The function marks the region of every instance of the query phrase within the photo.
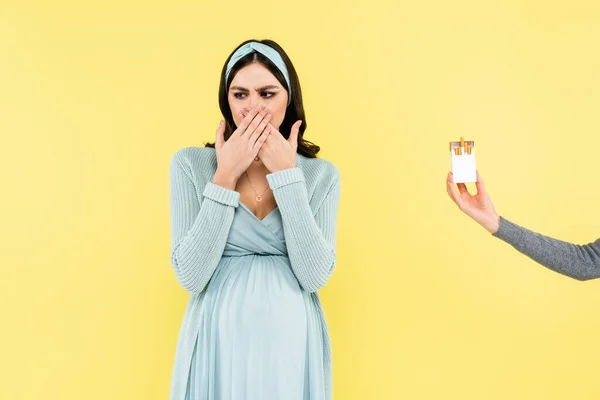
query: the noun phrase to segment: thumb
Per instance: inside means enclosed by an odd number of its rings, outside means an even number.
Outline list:
[[[299,130],[302,124],[302,120],[299,120],[292,126],[290,134],[288,140],[289,143],[297,148]]]
[[[479,173],[479,171],[476,171],[476,185],[477,193],[481,193],[482,194],[487,195],[487,193],[484,182]]]
[[[225,123],[222,121],[220,121],[219,126],[216,132],[216,137],[215,148],[220,150],[224,143],[224,141]]]

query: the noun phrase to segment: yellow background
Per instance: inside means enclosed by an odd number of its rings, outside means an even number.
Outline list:
[[[168,166],[174,150],[212,139],[220,116],[217,104],[218,75],[229,52],[247,38],[273,38],[287,50],[298,71],[306,100],[307,138],[322,146],[321,156],[335,163],[342,173],[337,272],[321,294],[334,344],[334,399],[600,399],[600,282],[581,283],[545,270],[493,237],[463,215],[447,197],[444,180],[449,167],[448,142],[463,137],[476,141],[478,165],[499,212],[516,223],[578,244],[595,240],[600,232],[598,166],[600,143],[600,7],[598,1],[376,1],[363,2],[331,1],[120,1],[100,2],[0,2],[0,264],[2,271],[0,282],[0,399],[166,399],[176,340],[188,295],[178,285],[169,263]]]

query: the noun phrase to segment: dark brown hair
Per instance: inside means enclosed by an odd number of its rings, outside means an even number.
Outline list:
[[[290,94],[290,89],[282,72],[266,57],[260,53],[256,52],[251,53],[243,57],[235,64],[231,70],[227,82],[225,78],[228,62],[237,49],[249,42],[258,42],[271,47],[277,51],[281,56],[287,68],[289,76],[292,96],[286,110],[285,117],[279,129],[282,135],[287,139],[290,133],[292,125],[298,120],[302,120],[302,124],[299,131],[297,153],[310,158],[316,158],[317,153],[320,151],[320,147],[304,139],[303,136],[307,126],[305,114],[303,106],[301,89],[298,77],[294,67],[291,61],[283,49],[275,42],[271,40],[249,40],[240,44],[230,55],[225,62],[221,75],[219,91],[219,105],[226,124],[224,138],[226,141],[237,127],[234,122],[233,117],[228,101],[228,89],[233,79],[239,70],[248,65],[257,62],[265,66],[276,78]],[[205,147],[214,147],[214,143],[205,143]]]

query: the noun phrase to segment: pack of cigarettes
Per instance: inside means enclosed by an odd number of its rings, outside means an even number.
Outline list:
[[[460,142],[450,142],[450,153],[451,157],[453,178],[455,183],[463,183],[476,182],[476,163],[475,156],[474,141],[465,141],[462,136]]]

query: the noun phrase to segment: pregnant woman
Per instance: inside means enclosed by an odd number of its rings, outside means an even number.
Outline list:
[[[243,42],[227,59],[221,74],[219,102],[223,118],[217,130],[215,144],[181,149],[174,154],[171,164],[171,223],[172,243],[171,262],[179,282],[190,294],[177,345],[170,398],[174,400],[306,400],[331,400],[331,350],[327,326],[317,292],[328,282],[336,263],[335,241],[340,182],[338,170],[332,163],[316,157],[319,147],[303,139],[306,124],[299,81],[293,65],[281,47],[271,40]]]

